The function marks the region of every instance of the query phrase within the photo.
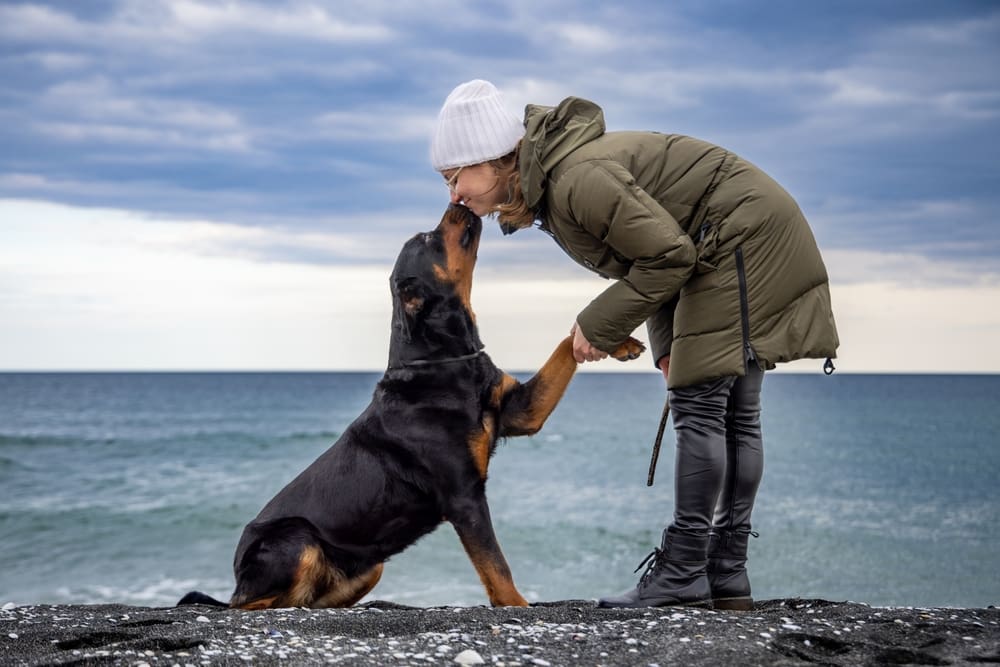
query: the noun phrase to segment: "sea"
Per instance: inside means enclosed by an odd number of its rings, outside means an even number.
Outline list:
[[[332,444],[369,402],[380,373],[0,373],[0,605],[54,603],[169,606],[193,588],[227,600],[233,588],[232,556],[242,528],[282,486]],[[748,570],[756,599],[815,598],[890,606],[983,607],[1000,603],[1000,375],[883,375],[768,373],[762,390],[766,469],[754,513]],[[653,487],[645,482],[665,392],[661,376],[651,373],[580,372],[540,434],[506,440],[492,460],[487,490],[495,528],[520,592],[531,602],[593,598],[625,591],[638,581],[634,569],[657,544],[673,510],[673,435],[667,428]],[[387,563],[382,580],[367,598],[418,606],[488,604],[485,593],[452,528],[445,524]]]

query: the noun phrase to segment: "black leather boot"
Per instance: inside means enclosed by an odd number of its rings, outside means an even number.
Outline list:
[[[751,534],[757,536],[749,530],[736,531],[714,528],[710,537],[707,569],[712,601],[715,609],[745,611],[754,609],[749,580],[746,571],[748,540]]]
[[[709,535],[690,535],[677,532],[670,527],[663,532],[661,548],[656,549],[638,566],[636,573],[645,565],[646,569],[635,588],[619,596],[602,598],[598,602],[598,607],[609,608],[681,606],[712,607],[712,598],[707,573],[706,560]]]

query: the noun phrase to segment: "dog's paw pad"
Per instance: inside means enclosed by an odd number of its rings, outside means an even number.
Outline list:
[[[638,358],[646,348],[642,342],[634,338],[630,337],[613,352],[611,356],[620,361],[626,361]]]

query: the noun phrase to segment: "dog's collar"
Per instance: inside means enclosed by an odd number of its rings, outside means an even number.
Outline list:
[[[484,350],[480,349],[475,352],[454,357],[448,357],[436,359],[418,359],[407,361],[400,361],[398,367],[423,366],[435,365],[470,360],[476,358],[483,354]]]

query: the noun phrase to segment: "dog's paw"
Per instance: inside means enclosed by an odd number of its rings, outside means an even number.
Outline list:
[[[628,361],[638,358],[646,348],[642,342],[634,338],[630,337],[609,355],[620,361]]]

